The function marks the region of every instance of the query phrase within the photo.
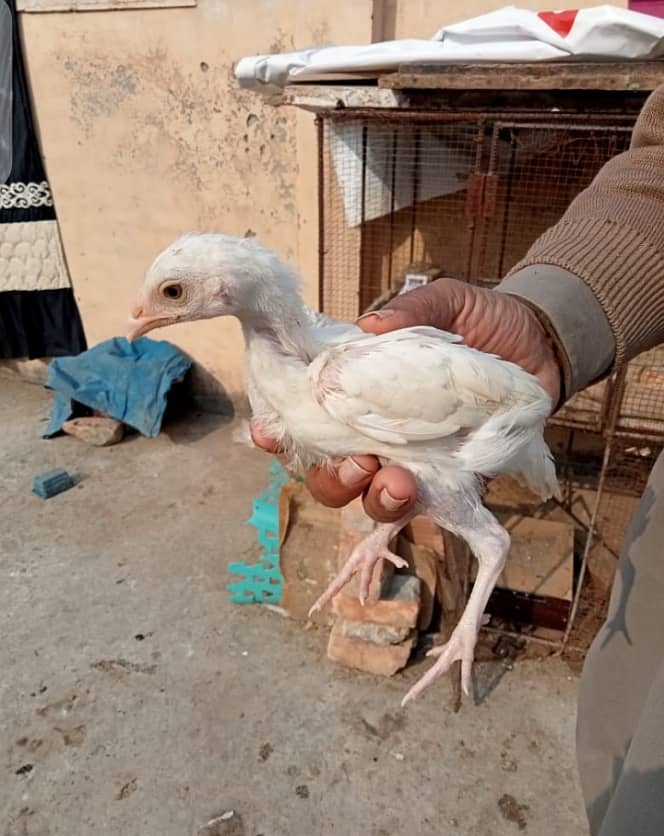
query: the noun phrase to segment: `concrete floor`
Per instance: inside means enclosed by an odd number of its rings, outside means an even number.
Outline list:
[[[0,493],[2,497],[0,613],[0,835],[13,836],[188,836],[224,812],[229,816],[201,832],[214,836],[403,836],[508,836],[521,830],[540,836],[579,836],[586,832],[573,759],[575,680],[563,662],[550,660],[517,663],[512,671],[480,665],[480,681],[497,683],[478,705],[467,703],[456,717],[446,709],[448,690],[445,682],[402,712],[398,702],[423,665],[387,681],[340,669],[325,659],[325,632],[301,628],[261,608],[228,603],[226,563],[257,554],[252,528],[245,526],[253,496],[267,485],[267,457],[232,444],[230,428],[212,416],[199,416],[154,440],[132,437],[116,447],[95,450],[71,438],[40,440],[50,395],[30,384],[0,379]],[[57,465],[80,475],[79,487],[45,502],[31,495],[32,476]]]

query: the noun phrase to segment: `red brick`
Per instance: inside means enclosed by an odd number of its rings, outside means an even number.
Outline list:
[[[339,510],[325,508],[314,501],[303,483],[298,482],[288,482],[282,487],[279,503],[280,566],[284,580],[284,585],[280,605],[291,618],[305,622],[309,620],[309,609],[333,579],[336,574],[339,521]],[[334,617],[329,607],[315,613],[311,620],[322,626],[329,626],[333,623]]]
[[[388,644],[397,644],[404,641],[410,634],[412,630],[408,627],[395,627],[387,625],[380,625],[367,622],[350,621],[345,619],[338,619],[335,626],[335,631],[346,638],[356,639],[381,645]]]
[[[416,626],[420,605],[420,582],[417,577],[406,575],[394,575],[388,584],[382,598],[375,601],[368,601],[363,607],[358,598],[343,590],[333,599],[333,609],[337,615],[349,621],[365,622],[397,628],[402,627],[412,628]]]
[[[370,642],[345,637],[339,633],[335,627],[330,636],[327,653],[329,659],[347,667],[364,671],[381,676],[392,676],[407,665],[415,640],[415,633],[399,644],[378,645]]]
[[[417,515],[409,524],[404,531],[405,537],[413,544],[431,549],[440,559],[444,558],[445,549],[442,529],[429,517],[425,515]]]

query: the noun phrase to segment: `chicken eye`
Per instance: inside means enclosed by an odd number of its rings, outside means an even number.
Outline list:
[[[170,300],[178,300],[182,298],[183,292],[183,288],[181,284],[176,283],[165,285],[162,289],[162,295]]]

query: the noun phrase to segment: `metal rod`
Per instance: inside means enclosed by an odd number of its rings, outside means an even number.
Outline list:
[[[359,280],[357,294],[355,316],[359,315],[362,305],[362,289],[364,286],[364,273],[366,234],[365,224],[366,220],[366,201],[367,153],[368,127],[365,123],[362,127],[362,158],[361,205],[361,215],[359,256]]]
[[[471,210],[466,228],[467,238],[466,244],[467,250],[465,269],[465,280],[470,283],[475,283],[472,275],[475,237],[477,224],[477,207],[473,208],[472,204],[469,204]],[[477,129],[475,137],[475,152],[474,167],[469,177],[473,178],[477,175],[481,175],[484,144],[485,123],[483,119],[477,122]],[[467,202],[470,198],[469,181],[468,180],[466,186]]]
[[[397,150],[398,140],[398,130],[394,129],[392,137],[391,172],[390,211],[389,221],[390,225],[389,230],[389,241],[387,289],[392,289],[393,260],[394,254],[394,237],[395,215],[396,187],[396,173],[398,161],[398,154]]]
[[[481,632],[511,637],[551,647],[557,649],[562,648],[562,638],[558,640],[547,639],[529,634],[521,633],[515,630],[510,630],[506,628],[494,627],[487,625],[481,628]]]
[[[593,544],[594,536],[610,457],[613,447],[613,438],[609,437],[606,443],[601,471],[596,494],[595,503],[588,531],[581,565],[571,611],[563,639],[562,646],[563,651],[567,646],[569,639],[579,607],[582,589],[586,573],[590,551]]]
[[[318,208],[318,303],[320,311],[325,311],[325,279],[324,275],[325,269],[325,189],[324,166],[324,144],[325,130],[324,119],[318,114],[315,120],[317,135],[318,157],[317,166],[318,186],[317,190]]]
[[[593,115],[593,123],[588,124],[587,113],[569,114],[567,122],[559,124],[551,121],[551,112],[547,110],[536,112],[528,112],[523,114],[529,121],[520,121],[521,112],[515,110],[493,111],[484,108],[452,112],[426,109],[418,110],[410,108],[398,109],[385,109],[366,107],[345,107],[333,110],[322,110],[319,115],[333,121],[346,121],[370,119],[376,122],[407,122],[411,124],[418,122],[424,123],[431,122],[476,122],[478,117],[500,122],[502,126],[537,127],[546,127],[558,129],[604,129],[608,126],[620,130],[631,131],[638,114],[622,115],[615,113],[597,114]],[[623,121],[624,125],[616,124]]]
[[[505,628],[487,626],[483,626],[480,631],[492,634],[515,638],[549,647],[557,651],[557,655],[561,653],[564,649],[569,652],[585,654],[587,649],[574,645],[568,645],[563,649],[562,639],[558,640],[547,639],[529,634],[519,633],[518,631]]]
[[[499,260],[497,274],[499,277],[503,275],[505,253],[509,223],[512,192],[515,165],[516,161],[516,138],[512,133],[510,145],[510,156],[508,169],[506,194],[504,204],[504,210],[500,244],[499,255]]]
[[[412,208],[411,219],[410,246],[410,262],[414,262],[415,233],[416,229],[417,209],[417,198],[419,190],[419,175],[421,143],[421,138],[420,129],[416,127],[415,134],[413,173]]]
[[[479,244],[477,252],[477,269],[480,274],[484,275],[485,271],[485,260],[487,244],[490,226],[485,211],[486,189],[488,178],[495,176],[496,159],[498,151],[499,129],[495,124],[492,132],[488,163],[486,172],[482,171],[481,192],[481,198],[479,206],[480,227]]]

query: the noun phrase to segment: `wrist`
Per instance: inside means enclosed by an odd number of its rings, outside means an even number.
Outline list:
[[[559,407],[576,392],[595,382],[611,370],[615,357],[616,343],[606,315],[591,289],[578,277],[568,271],[551,265],[543,264],[525,267],[508,276],[498,287],[498,291],[516,298],[530,309],[545,332],[556,363],[561,370]]]

